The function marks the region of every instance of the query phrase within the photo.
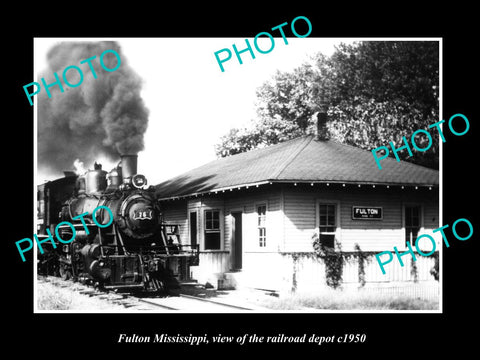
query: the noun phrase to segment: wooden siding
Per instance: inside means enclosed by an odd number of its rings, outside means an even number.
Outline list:
[[[224,200],[220,197],[201,197],[203,198],[189,200],[187,206],[187,212],[186,217],[192,211],[197,211],[197,240],[200,245],[200,250],[204,252],[204,226],[205,220],[204,216],[205,210],[220,210],[220,219],[221,249],[217,251],[227,250],[228,248],[225,243],[224,230],[224,221],[222,221],[224,214]],[[187,232],[188,242],[190,242],[189,218],[187,218]],[[213,252],[217,250],[206,250]]]
[[[281,290],[289,290],[284,286],[289,286],[289,280],[292,276],[289,272],[290,268],[286,269],[284,266],[284,262],[279,253],[260,253],[248,252],[244,254],[244,270],[242,271],[243,281],[246,286],[276,291]]]
[[[284,190],[284,242],[283,251],[300,251],[308,252],[312,251],[312,236],[316,228],[317,216],[317,202],[332,202],[340,206],[336,240],[341,246],[343,251],[353,251],[356,243],[364,251],[377,251],[392,250],[394,245],[399,249],[406,249],[404,242],[404,236],[403,205],[413,203],[421,205],[423,210],[423,230],[419,233],[427,233],[431,234],[431,230],[438,227],[439,214],[438,203],[438,192],[433,190],[387,189],[376,189],[354,188],[328,187],[323,185],[321,190],[313,190],[306,188],[295,188],[291,187]],[[383,220],[352,220],[352,206],[381,206],[383,210]],[[441,237],[437,235],[433,237],[439,242]]]
[[[436,282],[434,276],[429,272],[434,266],[435,259],[432,257],[425,257],[417,256],[417,261],[413,262],[407,257],[404,258],[404,264],[403,268],[396,259],[384,267],[387,274],[383,274],[374,255],[370,253],[367,257],[364,263],[365,269],[365,287],[374,286],[380,286],[383,284],[395,283]],[[286,274],[291,274],[289,279],[284,276],[289,285],[284,284],[283,288],[292,290],[298,292],[309,292],[326,288],[325,263],[312,254],[290,253],[284,253],[282,256],[282,266]],[[344,261],[341,288],[355,287],[360,287],[358,264],[358,257],[350,257]],[[412,263],[415,264],[416,272],[412,271]]]
[[[277,252],[279,245],[279,239],[282,238],[282,215],[280,211],[281,204],[280,201],[280,190],[276,187],[272,186],[271,188],[263,191],[254,190],[247,194],[228,195],[225,199],[225,238],[228,245],[227,249],[230,249],[232,234],[231,224],[232,224],[231,211],[240,211],[243,213],[242,220],[242,229],[243,253],[256,252]],[[257,216],[256,207],[260,204],[266,204],[267,208],[266,218],[267,246],[264,248],[259,247],[258,243],[257,222]]]
[[[164,220],[167,224],[176,224],[180,225],[180,240],[182,244],[190,244],[188,236],[188,226],[187,209],[186,207],[187,203],[184,199],[183,201],[171,201],[163,203],[161,207]]]
[[[201,252],[199,255],[199,265],[190,267],[191,274],[192,278],[196,279],[200,283],[204,284],[208,282],[217,287],[217,279],[224,273],[230,271],[230,256],[229,252],[225,251],[217,251],[215,252]]]
[[[317,202],[333,202],[339,205],[336,241],[341,245],[343,251],[353,251],[357,243],[363,251],[378,251],[393,250],[394,245],[400,250],[405,250],[403,209],[406,204],[418,204],[422,206],[423,224],[420,234],[431,234],[436,240],[439,247],[441,242],[441,233],[432,234],[432,230],[439,226],[438,191],[433,190],[391,189],[380,188],[374,189],[365,186],[361,188],[318,185],[321,189],[312,189],[308,186],[299,187],[287,186],[283,189],[273,185],[269,189],[267,185],[258,189],[236,193],[223,193],[213,197],[164,203],[164,218],[168,222],[181,224],[181,243],[190,243],[189,211],[197,211],[197,227],[198,241],[203,251],[204,233],[204,209],[219,209],[221,213],[221,231],[222,251],[231,251],[232,226],[231,211],[240,211],[244,214],[242,218],[243,252],[250,252],[312,252],[312,237],[317,225]],[[258,243],[256,204],[267,203],[267,248],[259,248]],[[381,206],[383,210],[383,220],[352,220],[352,206]]]
[[[393,245],[400,251],[405,251],[403,214],[405,204],[417,204],[422,206],[423,233],[432,235],[431,230],[439,227],[438,190],[392,188],[364,186],[360,188],[349,185],[345,187],[333,184],[329,188],[325,185],[302,185],[296,186],[292,185],[266,185],[241,191],[229,191],[206,197],[162,203],[165,221],[181,224],[181,243],[190,243],[189,211],[197,211],[197,224],[198,244],[204,245],[204,209],[219,209],[221,213],[221,232],[222,250],[201,251],[199,267],[192,267],[192,275],[200,282],[213,281],[220,278],[219,274],[231,271],[232,212],[242,211],[243,261],[242,273],[250,286],[268,289],[307,291],[317,286],[326,286],[324,265],[313,253],[312,236],[317,226],[318,201],[332,202],[338,205],[338,228],[336,240],[344,252],[353,252],[357,243],[364,252],[393,251]],[[396,258],[386,266],[387,275],[383,275],[374,256],[370,255],[365,267],[365,279],[367,284],[383,284],[413,281],[410,255],[403,256],[405,266],[401,267]],[[383,220],[352,220],[352,206],[381,206],[383,210]],[[267,203],[267,248],[258,247],[258,230],[256,204]],[[354,257],[345,262],[343,272],[343,286],[358,286],[358,260]],[[435,258],[417,256],[416,268],[418,281],[433,281],[430,272]],[[442,236],[438,233],[434,237],[440,246]]]
[[[222,193],[215,196],[191,199],[187,201],[164,202],[163,206],[166,220],[173,223],[181,223],[181,235],[182,243],[190,243],[189,213],[193,211],[197,211],[197,234],[200,247],[199,267],[192,271],[204,280],[209,273],[230,271],[232,258],[230,259],[232,235],[232,211],[242,211],[242,233],[244,260],[248,264],[252,264],[245,255],[249,253],[260,253],[279,252],[279,239],[283,237],[281,224],[283,217],[281,211],[280,191],[278,187],[273,186],[268,190],[254,188],[247,192],[235,193]],[[204,213],[205,209],[220,209],[222,249],[218,251],[214,250],[204,250]],[[261,249],[258,245],[256,204],[265,203],[267,207],[267,247]]]
[[[283,292],[315,292],[328,288],[326,281],[325,268],[325,263],[313,253],[272,253],[268,254],[254,253],[248,253],[245,257],[246,269],[242,273],[244,285],[252,287]],[[383,274],[373,253],[365,254],[364,267],[365,288],[404,283],[437,283],[431,271],[435,263],[434,256],[424,257],[417,255],[417,261],[412,262],[410,256],[403,256],[403,268],[395,257],[391,263],[384,266],[387,273]],[[344,260],[341,288],[361,288],[359,274],[359,257],[355,254],[351,254]],[[411,269],[414,264],[416,270]]]

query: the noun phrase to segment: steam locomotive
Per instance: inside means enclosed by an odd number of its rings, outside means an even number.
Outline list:
[[[66,244],[55,239],[56,248],[49,241],[43,242],[44,254],[38,253],[38,273],[58,275],[65,279],[73,279],[109,289],[137,288],[143,290],[167,290],[178,285],[180,281],[189,280],[190,266],[198,265],[198,247],[180,243],[179,226],[174,224],[166,224],[163,220],[152,186],[148,187],[146,177],[137,173],[137,155],[122,155],[120,163],[108,175],[100,165],[95,163],[94,168],[82,175],[66,172],[65,177],[38,186],[38,221],[37,236],[40,240],[48,238],[47,228],[54,235],[56,230],[61,239],[66,241],[74,237],[73,241]],[[110,214],[102,207],[107,207],[113,215],[113,221],[109,220]],[[100,206],[101,210],[92,215],[93,210]]]

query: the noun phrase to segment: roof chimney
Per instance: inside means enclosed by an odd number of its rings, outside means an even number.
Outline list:
[[[322,141],[329,140],[329,136],[327,126],[327,122],[328,118],[327,116],[326,107],[322,108],[317,114],[316,124],[315,135],[315,140],[318,141]]]
[[[329,139],[329,136],[327,126],[328,117],[327,116],[327,108],[328,110],[327,102],[327,96],[326,91],[322,88],[317,88],[317,95],[318,103],[317,101],[318,111],[316,115],[317,119],[316,118],[315,140],[318,141],[325,141]]]

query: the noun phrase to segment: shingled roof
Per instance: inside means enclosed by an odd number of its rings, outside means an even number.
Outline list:
[[[157,185],[156,192],[163,199],[188,196],[198,194],[266,183],[284,183],[291,182],[365,184],[418,186],[439,186],[439,175],[438,171],[404,161],[398,162],[392,158],[381,160],[382,170],[379,170],[371,152],[352,146],[339,143],[331,140],[321,141],[314,140],[314,136],[304,136],[287,141],[278,144],[215,160]]]

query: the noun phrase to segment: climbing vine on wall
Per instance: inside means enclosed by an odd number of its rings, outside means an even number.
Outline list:
[[[438,251],[433,254],[434,260],[434,265],[430,271],[430,273],[438,282],[439,278],[439,253]]]
[[[341,286],[342,281],[344,258],[339,244],[337,244],[337,251],[333,248],[325,246],[321,241],[317,233],[312,236],[314,250],[318,258],[322,259],[325,264],[325,269],[326,281],[327,285],[335,289]]]
[[[354,248],[356,252],[357,250],[358,262],[358,277],[360,285],[360,288],[364,286],[366,282],[365,277],[365,263],[367,259],[367,258],[366,254],[362,251],[358,243],[355,243],[355,247]]]
[[[412,277],[413,277],[414,282],[417,283],[418,281],[418,271],[416,263],[413,259],[413,256],[410,261],[411,261],[411,268],[410,272]]]

